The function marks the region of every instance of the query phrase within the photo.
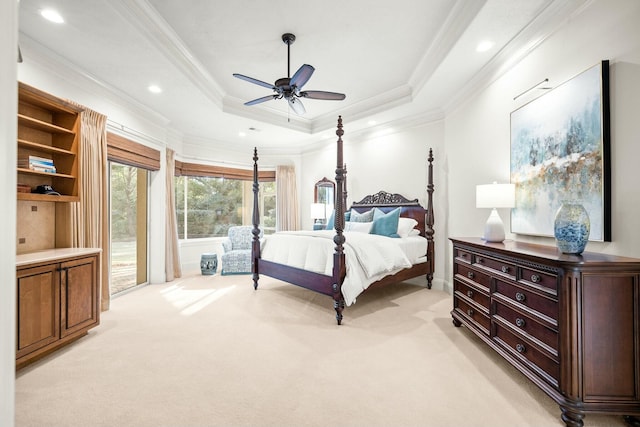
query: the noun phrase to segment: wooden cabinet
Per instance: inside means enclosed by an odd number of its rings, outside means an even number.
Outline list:
[[[33,188],[39,185],[51,185],[61,196],[22,192],[17,193],[18,200],[66,202],[75,202],[79,200],[80,188],[79,171],[80,121],[81,108],[22,83],[18,85],[18,116],[17,183]],[[29,156],[33,156],[52,160],[56,170],[55,173],[33,170],[27,165]]]
[[[636,259],[586,252],[581,255],[562,254],[554,247],[507,241],[503,243],[487,243],[480,239],[453,239],[453,279],[454,289],[452,317],[455,326],[465,325],[559,404],[565,424],[571,427],[582,426],[585,413],[604,413],[624,415],[629,424],[639,423],[640,407],[640,259]]]
[[[39,254],[30,254],[18,256],[19,263],[16,274],[17,294],[17,340],[16,363],[19,368],[56,349],[86,334],[88,330],[98,325],[100,313],[99,302],[99,250],[81,249],[43,251]]]

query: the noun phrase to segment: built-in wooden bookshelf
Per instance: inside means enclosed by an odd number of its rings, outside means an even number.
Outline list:
[[[49,185],[61,195],[50,195],[31,192],[17,192],[18,200],[61,202],[79,202],[80,186],[79,168],[80,132],[80,115],[82,108],[20,82],[18,89],[18,128],[17,149],[18,163],[31,155],[51,159],[56,169],[55,173],[32,170],[27,167],[17,167],[17,182],[34,190],[38,185]]]

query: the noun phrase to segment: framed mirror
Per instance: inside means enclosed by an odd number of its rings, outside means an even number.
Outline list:
[[[331,210],[333,209],[335,197],[335,182],[334,182],[324,177],[314,185],[314,204],[320,204],[324,205],[324,214],[322,218],[312,218],[315,220],[315,224],[324,225],[327,219],[331,214]]]

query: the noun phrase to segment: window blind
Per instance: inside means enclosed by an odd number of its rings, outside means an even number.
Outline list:
[[[153,171],[160,170],[160,151],[135,142],[113,133],[107,132],[107,154],[108,160],[135,167]]]
[[[253,169],[241,169],[218,166],[200,164],[175,161],[175,176],[203,176],[252,181],[253,179]],[[270,182],[275,181],[276,171],[258,171],[258,177],[260,182]]]

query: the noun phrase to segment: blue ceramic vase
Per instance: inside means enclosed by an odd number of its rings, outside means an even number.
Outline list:
[[[572,202],[566,202],[561,205],[556,214],[554,224],[554,235],[556,239],[557,245],[561,252],[569,254],[579,254],[583,252],[588,241],[590,230],[590,222],[588,214],[586,210],[581,204]]]

